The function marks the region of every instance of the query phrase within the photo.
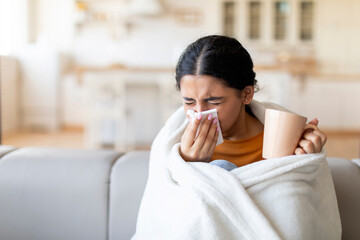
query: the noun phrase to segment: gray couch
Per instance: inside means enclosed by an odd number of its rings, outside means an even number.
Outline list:
[[[0,146],[0,240],[76,240],[129,239],[135,231],[137,213],[147,178],[149,151],[140,151],[123,154],[115,151],[97,150],[73,150],[42,148],[25,148],[17,149],[7,146]],[[352,161],[338,158],[327,158],[332,171],[343,227],[343,239],[360,239],[360,168],[356,163],[360,164],[359,160]]]

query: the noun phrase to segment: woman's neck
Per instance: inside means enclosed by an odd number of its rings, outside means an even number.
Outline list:
[[[263,131],[263,125],[257,118],[253,117],[245,111],[245,108],[243,108],[237,121],[230,131],[223,135],[224,138],[228,140],[241,140],[245,139],[250,138],[259,134]]]

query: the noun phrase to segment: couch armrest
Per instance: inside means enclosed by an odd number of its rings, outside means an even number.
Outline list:
[[[359,226],[360,218],[360,168],[356,164],[349,160],[340,158],[334,158],[328,157],[327,159],[331,170],[335,188],[338,203],[340,214],[342,226],[342,240],[351,239],[360,239],[360,230]]]

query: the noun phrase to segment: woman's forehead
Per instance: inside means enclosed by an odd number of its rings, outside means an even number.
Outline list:
[[[182,77],[180,84],[181,86],[185,86],[185,87],[189,86],[198,87],[215,86],[220,87],[224,86],[225,87],[224,81],[220,79],[212,76],[206,75],[186,75]]]
[[[185,75],[181,80],[181,92],[183,96],[190,95],[195,95],[199,97],[207,97],[221,95],[225,95],[229,94],[235,90],[231,88],[230,88],[224,84],[222,80],[219,79],[212,76],[204,75]]]

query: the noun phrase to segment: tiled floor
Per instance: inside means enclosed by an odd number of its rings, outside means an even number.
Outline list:
[[[83,133],[80,129],[73,130],[66,130],[52,133],[30,132],[23,132],[4,137],[2,144],[16,146],[16,147],[31,146],[41,146],[65,148],[84,148]],[[350,159],[360,157],[360,133],[325,131],[327,133],[328,139],[325,147],[328,156],[337,157],[342,157]],[[146,150],[150,149],[150,143],[147,145],[136,146],[136,149]]]

